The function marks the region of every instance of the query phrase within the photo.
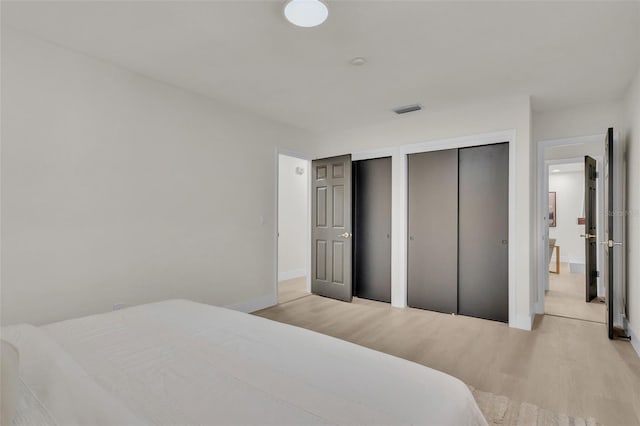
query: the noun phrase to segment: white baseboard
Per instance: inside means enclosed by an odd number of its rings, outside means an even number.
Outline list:
[[[295,278],[303,277],[306,276],[306,271],[303,267],[303,269],[292,270],[278,273],[278,281],[283,281]]]
[[[509,320],[509,327],[514,328],[530,331],[532,330],[533,321],[536,315],[531,316],[517,316],[514,318]]]
[[[580,273],[585,274],[586,272],[586,267],[585,263],[581,263],[571,262],[570,264],[569,262],[569,267],[570,273]]]
[[[571,258],[568,256],[562,256],[561,254],[560,261],[562,263],[570,263],[585,264],[585,260],[582,258]],[[555,260],[556,258],[554,254],[550,259],[550,264],[555,264]]]
[[[631,339],[631,344],[632,346],[635,350],[639,357],[640,357],[640,335],[638,335],[632,327],[630,323],[625,319],[626,327],[627,330]]]
[[[270,294],[258,298],[242,302],[240,302],[224,306],[226,308],[243,312],[248,313],[254,312],[263,309],[273,306],[277,305],[277,296],[274,294]]]

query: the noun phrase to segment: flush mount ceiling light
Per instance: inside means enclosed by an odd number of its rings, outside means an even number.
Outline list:
[[[293,24],[300,27],[314,27],[323,23],[328,18],[328,10],[325,4],[318,0],[290,0],[286,5],[284,9],[284,13],[287,20]]]

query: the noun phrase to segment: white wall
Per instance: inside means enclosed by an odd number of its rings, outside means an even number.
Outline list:
[[[278,279],[281,281],[306,275],[307,255],[308,249],[307,245],[308,221],[309,214],[308,207],[308,161],[280,154],[279,161],[278,208]],[[305,171],[301,175],[296,173],[298,167]]]
[[[601,135],[590,142],[586,142],[578,144],[572,144],[546,147],[544,154],[544,160],[552,160],[571,159],[582,158],[586,155],[590,156],[595,159],[602,159],[605,153],[604,144],[604,136],[607,129],[605,128],[598,134],[594,134],[593,136]],[[619,126],[617,129],[620,130]]]
[[[624,114],[625,106],[622,100],[587,104],[564,109],[550,110],[542,112],[534,112],[532,124],[534,139],[537,143],[541,141],[599,134],[604,134],[609,127],[619,129],[624,126]]]
[[[514,267],[516,284],[515,305],[515,318],[510,318],[510,324],[523,328],[530,328],[532,319],[531,292],[531,225],[531,179],[530,140],[531,134],[530,121],[531,120],[529,97],[508,97],[469,102],[461,105],[445,105],[436,110],[426,110],[401,116],[393,116],[390,111],[390,120],[376,125],[320,135],[317,141],[316,154],[320,157],[426,142],[449,138],[513,129],[516,133],[515,150],[517,176],[515,184],[516,196],[516,238],[510,242],[516,253]],[[393,212],[395,225],[398,212],[397,203],[402,203],[402,198],[397,195],[404,190],[397,185],[397,175],[394,171],[393,199],[395,204]],[[394,245],[394,250],[399,252],[403,249]],[[394,227],[399,233],[403,230]],[[394,168],[398,165],[394,160]]]
[[[2,282],[2,323],[31,322],[37,324],[111,310],[114,303],[136,304],[170,298],[184,298],[247,310],[275,303],[274,278],[275,146],[296,149],[306,135],[294,129],[125,70],[2,28]]]
[[[577,225],[577,218],[583,216],[584,182],[584,171],[576,171],[574,172],[549,173],[549,192],[556,192],[556,208],[557,214],[556,227],[549,227],[549,238],[556,238],[556,245],[560,246],[560,260],[563,262],[570,262],[585,263],[585,252],[584,239],[579,236],[584,233],[585,225]]]
[[[627,126],[626,151],[627,175],[627,206],[628,212],[626,224],[627,272],[628,318],[632,334],[632,343],[640,355],[640,215],[640,69],[626,98]]]

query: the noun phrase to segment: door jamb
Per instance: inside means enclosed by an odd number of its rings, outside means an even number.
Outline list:
[[[276,147],[275,152],[275,190],[274,239],[274,262],[275,266],[274,277],[274,289],[275,301],[274,305],[278,303],[278,273],[279,217],[279,155],[284,155],[307,161],[306,173],[307,175],[307,212],[306,216],[307,220],[307,230],[305,235],[306,259],[305,265],[306,275],[306,292],[311,293],[311,228],[310,224],[311,212],[311,162],[314,157],[308,154]]]

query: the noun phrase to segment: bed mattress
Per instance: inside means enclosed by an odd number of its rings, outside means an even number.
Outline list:
[[[421,365],[314,332],[227,309],[181,300],[170,300],[36,327],[25,325],[3,327],[3,338],[15,344],[20,352],[20,376],[32,399],[31,412],[23,412],[16,421],[24,423],[30,418],[43,418],[60,425],[80,424],[231,425],[486,425],[485,420],[467,387],[456,378]]]

